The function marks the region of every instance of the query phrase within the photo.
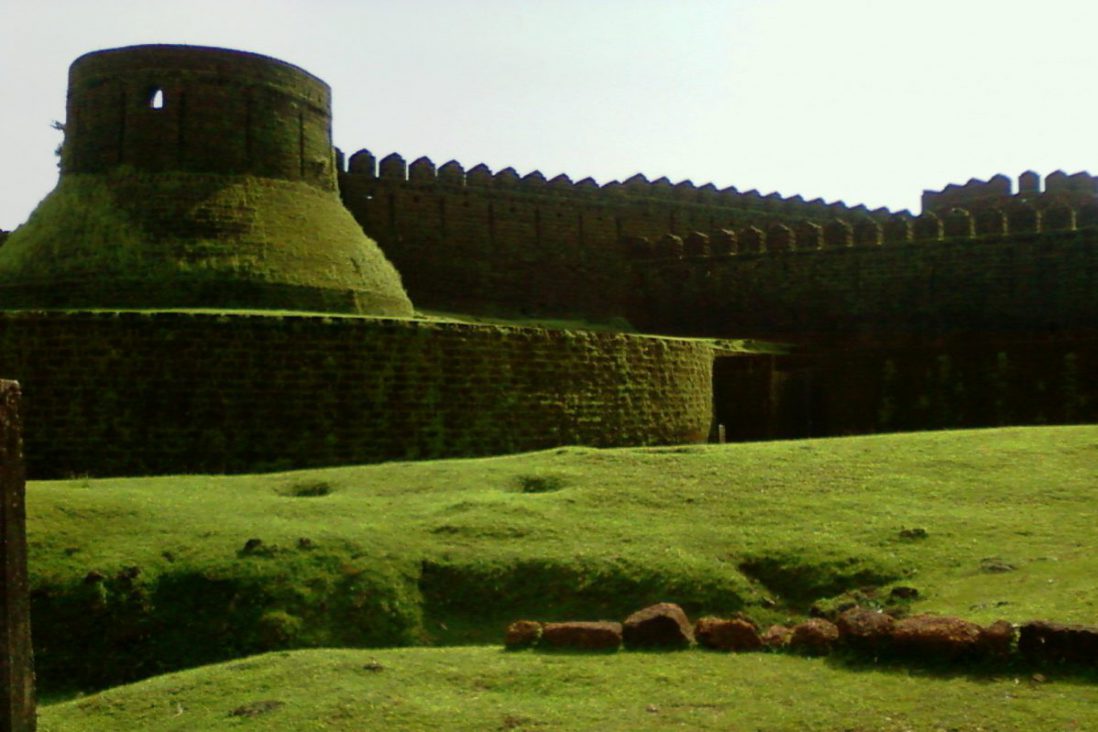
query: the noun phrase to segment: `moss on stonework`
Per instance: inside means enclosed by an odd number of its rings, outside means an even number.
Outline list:
[[[144,173],[122,168],[105,175],[67,174],[22,227],[13,232],[0,251],[0,308],[69,307],[240,307],[300,309],[410,317],[412,309],[397,273],[374,242],[366,237],[336,196],[304,183],[259,177],[177,173]]]

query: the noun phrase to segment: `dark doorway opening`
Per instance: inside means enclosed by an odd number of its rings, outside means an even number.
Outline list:
[[[714,424],[710,439],[717,441],[722,425],[724,438],[728,442],[741,441],[801,438],[826,434],[817,385],[816,368],[804,358],[778,355],[736,355],[715,358],[713,373],[713,402]]]

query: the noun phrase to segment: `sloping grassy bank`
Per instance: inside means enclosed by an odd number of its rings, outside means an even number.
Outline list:
[[[918,588],[914,609],[957,614],[979,622],[1044,618],[1068,622],[1096,621],[1098,557],[1092,553],[1094,488],[1098,483],[1098,427],[1065,427],[929,433],[775,443],[613,450],[571,448],[500,458],[393,464],[253,476],[197,476],[34,483],[27,488],[35,641],[40,680],[45,689],[101,687],[166,671],[278,648],[499,642],[503,624],[514,618],[619,618],[659,599],[680,602],[691,614],[744,611],[764,623],[802,617],[811,605],[856,588],[881,602],[895,584]]]
[[[436,730],[619,731],[683,729],[783,732],[958,732],[1091,730],[1098,699],[1098,686],[1091,681],[1061,677],[929,675],[898,668],[869,668],[853,671],[825,661],[770,654],[663,653],[573,654],[506,653],[496,648],[456,647],[377,650],[317,650],[273,653],[240,661],[171,674],[40,710],[40,732],[98,732],[108,730],[171,732],[236,729],[294,732],[310,730]]]

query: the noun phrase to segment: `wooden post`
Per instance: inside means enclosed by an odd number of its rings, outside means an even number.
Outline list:
[[[0,585],[0,730],[15,732],[33,732],[36,728],[36,709],[26,558],[25,513],[25,479],[22,455],[22,436],[19,410],[20,390],[18,383],[0,380],[0,577],[3,581]]]

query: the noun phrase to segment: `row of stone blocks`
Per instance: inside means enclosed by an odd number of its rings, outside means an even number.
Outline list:
[[[900,618],[872,609],[856,607],[845,610],[832,621],[816,617],[791,627],[774,625],[763,631],[749,618],[741,614],[731,618],[703,617],[692,625],[684,611],[674,603],[660,603],[635,612],[622,623],[605,621],[544,623],[527,620],[516,621],[506,629],[505,647],[514,650],[529,648],[610,651],[622,649],[684,649],[696,645],[715,650],[739,652],[786,649],[810,655],[822,655],[838,649],[878,656],[892,655],[930,661],[992,660],[1005,662],[1016,655],[1036,664],[1067,663],[1082,665],[1098,665],[1098,627],[1064,625],[1040,621],[1029,622],[1018,628],[1003,619],[984,627],[960,618],[925,614]]]
[[[643,237],[628,237],[623,243],[632,257],[640,259],[653,258],[666,259],[829,249],[839,249],[953,239],[971,239],[975,237],[1065,231],[1098,227],[1098,203],[1078,208],[1061,205],[1042,210],[1023,202],[1008,209],[991,209],[973,214],[958,208],[943,217],[930,212],[914,218],[895,215],[883,223],[868,217],[852,222],[837,218],[824,224],[805,221],[791,226],[775,222],[765,229],[755,226],[747,226],[740,229],[718,229],[711,234],[695,231],[683,237],[667,233],[654,243]]]
[[[346,173],[368,179],[430,185],[435,184],[458,187],[517,189],[533,192],[592,193],[658,198],[667,198],[714,204],[787,211],[791,213],[812,211],[818,215],[837,214],[860,215],[885,220],[893,213],[884,207],[872,210],[863,205],[849,206],[843,202],[827,202],[820,198],[808,200],[799,195],[786,197],[776,192],[764,194],[756,190],[741,191],[734,186],[719,189],[712,183],[698,185],[687,179],[674,184],[666,176],[651,180],[639,172],[624,181],[615,180],[600,185],[590,176],[575,182],[563,173],[549,180],[537,169],[521,177],[513,167],[507,167],[495,172],[483,163],[467,169],[454,159],[438,167],[428,157],[421,157],[408,164],[402,156],[394,152],[379,161],[367,150],[361,150],[350,156]]]

